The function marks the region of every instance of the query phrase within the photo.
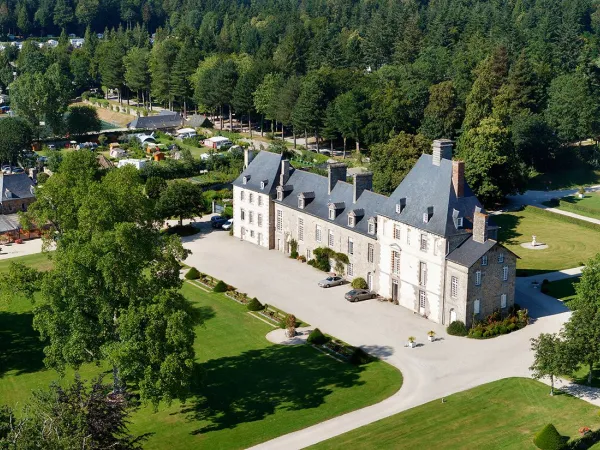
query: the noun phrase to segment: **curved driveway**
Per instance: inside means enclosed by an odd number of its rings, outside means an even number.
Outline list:
[[[531,311],[536,320],[533,324],[518,332],[488,340],[471,340],[447,335],[443,327],[420,317],[405,308],[374,300],[357,303],[346,302],[343,297],[347,287],[324,289],[317,287],[317,281],[323,278],[323,273],[307,265],[288,258],[276,251],[269,251],[239,240],[222,231],[212,231],[203,224],[205,232],[183,239],[185,247],[193,252],[186,262],[199,270],[221,279],[265,303],[271,304],[295,315],[326,332],[382,358],[402,371],[404,383],[400,391],[391,397],[375,405],[337,417],[300,431],[285,435],[257,446],[264,449],[299,449],[429,401],[505,377],[528,376],[532,358],[529,339],[542,333],[558,331],[569,315],[568,310],[559,302],[538,292],[528,279],[519,279],[517,285],[517,302]],[[416,336],[420,346],[414,349],[403,347],[409,336]],[[439,340],[432,343],[428,342],[426,332],[434,329]]]

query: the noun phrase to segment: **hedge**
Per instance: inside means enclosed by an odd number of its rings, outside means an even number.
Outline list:
[[[215,286],[214,285],[213,292],[221,293],[227,291],[227,285],[221,280],[219,280]]]
[[[195,267],[191,267],[185,275],[185,278],[189,280],[194,280],[200,278],[200,273]]]
[[[465,325],[462,321],[453,321],[447,328],[447,333],[451,335],[458,336],[467,336],[468,332]]]
[[[358,277],[354,279],[351,284],[353,289],[367,289],[368,287],[368,285],[365,279],[361,277]]]
[[[559,434],[557,430],[553,424],[548,424],[536,434],[533,441],[537,448],[544,450],[559,450],[564,448],[566,443],[564,437]]]
[[[317,345],[321,345],[327,342],[328,338],[317,328],[315,328],[309,335],[307,339],[307,343]]]
[[[264,309],[264,305],[255,297],[250,300],[250,301],[247,305],[247,309],[250,311],[259,311]]]

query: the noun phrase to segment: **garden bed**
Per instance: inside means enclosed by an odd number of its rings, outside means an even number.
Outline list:
[[[488,316],[482,321],[474,323],[468,333],[468,338],[481,339],[486,339],[501,335],[508,334],[512,332],[524,328],[529,322],[528,309],[521,309],[517,304],[509,310],[508,315],[503,317],[500,311],[496,311]]]

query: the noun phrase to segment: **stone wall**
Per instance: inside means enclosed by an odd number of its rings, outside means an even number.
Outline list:
[[[4,200],[2,203],[2,214],[11,214],[16,213],[20,211],[26,211],[28,206],[35,201],[35,198],[26,198],[24,199],[18,198],[16,199]]]

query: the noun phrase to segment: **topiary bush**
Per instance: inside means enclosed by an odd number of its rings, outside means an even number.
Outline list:
[[[307,339],[307,343],[315,345],[321,345],[326,343],[329,339],[317,328],[315,328],[309,335]]]
[[[536,434],[533,441],[536,446],[537,447],[542,450],[559,450],[565,448],[565,438],[559,434],[557,430],[553,424],[548,424]]]
[[[465,324],[461,321],[453,321],[447,328],[447,330],[448,334],[456,336],[466,336],[468,333]]]
[[[200,273],[195,267],[191,267],[185,275],[185,278],[189,280],[195,280],[199,278],[200,278]]]
[[[247,305],[247,309],[250,311],[259,311],[264,309],[264,307],[256,297],[253,297]]]
[[[355,347],[352,354],[349,359],[350,364],[359,365],[367,364],[373,360],[373,357],[372,357],[361,348],[359,347]]]
[[[213,292],[222,293],[227,291],[227,286],[223,281],[219,280],[216,284],[213,289]]]
[[[351,284],[353,289],[368,289],[368,285],[365,279],[361,277],[356,277],[358,278],[354,278]]]
[[[289,314],[279,321],[279,327],[283,329],[287,328],[288,326],[288,321],[290,316],[294,316]],[[300,326],[300,322],[295,318],[295,326],[296,328]]]

